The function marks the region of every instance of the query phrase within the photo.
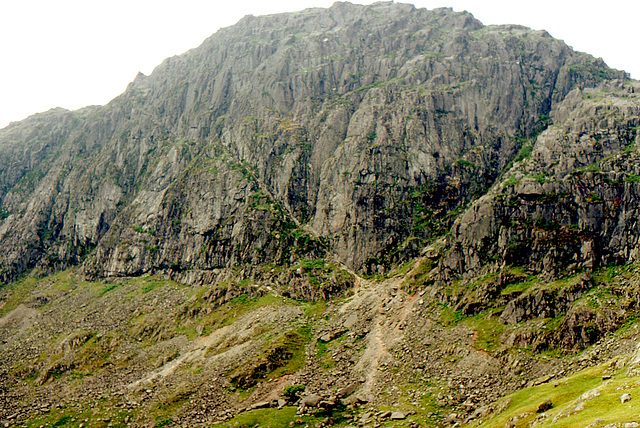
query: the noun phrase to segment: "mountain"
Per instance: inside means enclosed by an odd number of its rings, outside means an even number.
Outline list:
[[[85,261],[87,273],[98,276],[135,275],[157,270],[211,270],[230,266],[280,261],[295,242],[286,238],[295,230],[312,240],[326,236],[329,250],[350,267],[364,272],[376,271],[417,252],[430,239],[447,231],[454,213],[486,191],[517,153],[523,141],[547,125],[549,112],[575,87],[593,87],[606,78],[624,79],[626,74],[608,69],[603,62],[576,52],[542,32],[533,32],[522,27],[484,27],[468,13],[415,9],[409,5],[378,4],[374,9],[339,3],[329,9],[246,19],[217,33],[196,49],[165,61],[148,78],[140,74],[123,94],[107,105],[69,112],[55,110],[8,127],[2,131],[2,194],[4,219],[1,236],[3,277],[7,282],[35,267],[47,273]]]
[[[541,376],[556,378],[631,351],[637,338],[627,323],[638,311],[638,230],[636,216],[640,178],[637,144],[640,115],[639,84],[601,60],[573,50],[547,33],[518,26],[485,26],[468,13],[385,2],[364,6],[338,2],[330,8],[243,19],[185,54],[165,60],[150,76],[139,74],[124,93],[107,104],[74,111],[55,109],[0,129],[0,273],[0,336],[4,366],[0,371],[0,420],[34,423],[149,426],[204,424],[254,415],[284,393],[291,405],[304,388],[306,408],[323,407],[322,418],[304,416],[306,422],[367,423],[362,408],[414,412],[415,424],[470,423],[501,412],[498,399]],[[277,417],[296,420],[285,400]],[[52,400],[63,385],[65,392],[56,405]]]

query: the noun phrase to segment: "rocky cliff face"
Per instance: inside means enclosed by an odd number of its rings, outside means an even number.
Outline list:
[[[246,17],[234,26],[220,30],[199,47],[179,57],[167,59],[149,76],[139,75],[124,93],[107,105],[74,112],[52,111],[0,130],[2,221],[0,232],[2,274],[5,282],[34,267],[47,273],[85,260],[88,276],[134,275],[155,270],[209,270],[251,263],[278,262],[328,250],[349,267],[370,273],[384,271],[393,263],[418,253],[427,242],[447,231],[457,213],[476,197],[486,192],[528,139],[549,124],[549,114],[562,104],[568,116],[572,107],[564,97],[573,90],[592,88],[605,79],[626,77],[598,60],[576,52],[547,34],[516,26],[485,27],[468,13],[418,9],[408,5],[382,3],[366,7],[337,2],[333,7],[265,17]]]
[[[486,266],[518,265],[549,280],[584,270],[591,271],[598,267],[631,263],[638,259],[638,231],[635,219],[638,196],[638,127],[640,123],[640,105],[636,85],[627,86],[615,80],[596,89],[574,89],[551,113],[552,125],[536,139],[511,169],[507,170],[493,188],[467,211],[453,228],[450,243],[452,248],[443,261],[442,279],[447,278],[446,271],[463,272],[471,278]]]

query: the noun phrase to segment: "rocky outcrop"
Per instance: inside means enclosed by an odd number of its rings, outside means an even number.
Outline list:
[[[452,229],[449,252],[443,260],[440,279],[445,280],[463,274],[468,277],[476,276],[487,265],[499,266],[503,264],[523,266],[547,279],[557,278],[569,273],[593,269],[604,265],[628,263],[637,259],[638,232],[634,220],[638,189],[638,155],[637,150],[640,107],[636,85],[611,82],[596,90],[574,90],[552,113],[554,125],[540,135],[487,195],[480,198],[460,219]]]
[[[538,289],[521,295],[509,302],[500,316],[500,321],[509,324],[513,324],[537,318],[553,318],[568,311],[571,307],[573,303],[583,297],[585,293],[595,285],[592,279],[589,275],[583,275],[580,279],[558,290],[550,289]]]

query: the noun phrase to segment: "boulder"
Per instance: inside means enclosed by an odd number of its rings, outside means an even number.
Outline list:
[[[336,396],[339,398],[343,398],[348,396],[354,393],[357,389],[358,385],[354,383],[346,386],[340,389],[336,392]]]
[[[271,403],[268,401],[263,401],[255,403],[249,407],[251,408],[249,409],[253,409],[266,408],[271,407]]]
[[[311,395],[304,397],[302,401],[302,405],[308,407],[317,407],[320,402],[323,398],[319,395],[315,394],[311,394]]]
[[[406,418],[406,414],[402,412],[398,411],[395,411],[391,413],[390,418],[392,420],[402,420]]]
[[[553,407],[553,404],[551,400],[549,399],[548,399],[544,401],[537,407],[536,413],[541,413],[545,412]]]

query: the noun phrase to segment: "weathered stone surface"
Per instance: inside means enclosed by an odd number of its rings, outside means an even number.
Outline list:
[[[250,406],[250,409],[255,409],[266,408],[271,407],[271,403],[267,401],[261,401],[256,403],[255,403]]]
[[[584,275],[576,281],[559,290],[540,289],[524,294],[509,302],[500,317],[501,321],[509,324],[513,324],[535,318],[552,318],[561,313],[565,313],[570,308],[572,303],[582,297],[588,290],[594,286],[593,279],[588,275]]]
[[[328,249],[349,266],[372,273],[384,272],[391,263],[419,253],[427,240],[445,233],[455,217],[450,214],[487,190],[520,149],[516,135],[529,136],[546,123],[540,119],[554,108],[558,123],[586,108],[575,94],[563,104],[564,97],[575,87],[592,88],[603,78],[626,77],[590,56],[575,52],[546,33],[515,26],[485,27],[468,13],[455,13],[446,9],[426,10],[403,4],[379,3],[368,7],[337,2],[332,8],[261,17],[247,17],[234,26],[218,31],[198,48],[163,62],[150,76],[138,75],[124,93],[107,105],[72,112],[56,109],[0,130],[0,197],[4,211],[0,231],[2,278],[7,281],[34,267],[46,273],[84,262],[88,277],[139,275],[160,270],[182,275],[189,270],[208,271],[238,265],[288,261],[302,254],[314,256]],[[497,226],[494,209],[480,203],[465,216],[458,229],[476,242]],[[559,149],[550,134],[535,154],[550,163]],[[590,108],[595,118],[588,126],[617,125],[610,119],[599,119],[597,108]],[[536,195],[541,186],[532,180],[523,189],[523,195]],[[577,160],[583,165],[595,159],[593,149]],[[322,236],[326,245],[312,245],[314,236]]]
[[[312,394],[303,398],[301,403],[303,406],[312,407],[317,407],[323,398],[320,395],[316,394]]]
[[[392,420],[402,420],[406,419],[406,414],[403,412],[399,411],[395,411],[393,412],[392,412],[389,418]]]
[[[635,213],[635,204],[638,194],[636,182],[629,178],[635,174],[638,157],[636,151],[624,149],[637,143],[636,125],[640,108],[635,88],[612,80],[596,90],[575,89],[551,113],[553,125],[532,142],[531,154],[516,164],[488,194],[480,198],[454,226],[449,251],[442,265],[442,279],[451,276],[450,270],[471,277],[477,274],[482,266],[495,262],[523,266],[547,279],[557,278],[564,272],[588,271],[610,263],[618,264],[636,260],[636,232],[629,220]],[[602,90],[610,90],[605,109],[593,97]]]
[[[351,314],[350,314],[344,322],[343,325],[345,328],[349,329],[355,325],[355,324],[358,320],[357,314],[353,313]]]
[[[584,393],[580,396],[579,400],[583,401],[587,401],[600,396],[600,392],[599,389],[594,389],[588,391]]]

